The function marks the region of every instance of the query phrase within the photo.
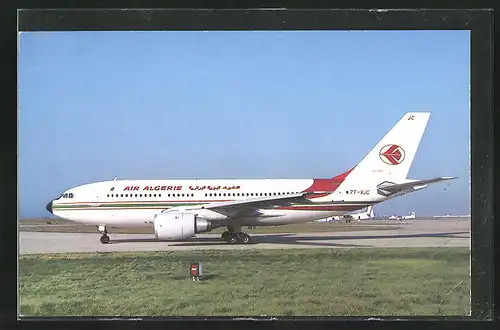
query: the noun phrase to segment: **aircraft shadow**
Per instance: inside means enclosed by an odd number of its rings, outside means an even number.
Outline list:
[[[402,234],[386,235],[369,235],[347,236],[329,236],[323,235],[319,236],[315,235],[307,236],[307,234],[296,235],[291,233],[287,234],[272,234],[252,236],[252,242],[247,245],[266,244],[286,244],[325,247],[343,246],[344,247],[363,247],[369,245],[341,243],[337,241],[344,240],[356,240],[379,239],[425,238],[430,237],[451,238],[458,237],[455,235],[469,234],[469,231],[457,231],[453,232],[433,233]],[[163,241],[152,238],[143,238],[111,239],[110,244],[149,242],[163,242],[173,246],[203,246],[228,245],[228,243],[222,241],[220,237],[197,237],[179,241]]]
[[[361,247],[363,245],[323,242],[316,242],[314,241],[330,240],[335,237],[329,236],[306,237],[302,236],[300,237],[290,236],[294,234],[271,234],[264,236],[252,236],[252,242],[245,245],[247,246],[256,245],[260,243],[273,244],[293,244],[330,247],[333,246],[356,247]],[[220,237],[196,237],[180,241],[173,241],[157,240],[154,238],[143,238],[111,239],[109,244],[133,243],[146,242],[161,242],[166,243],[171,246],[213,246],[230,245],[226,242],[222,241]]]

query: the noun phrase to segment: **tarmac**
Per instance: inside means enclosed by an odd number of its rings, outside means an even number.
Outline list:
[[[252,244],[240,245],[231,245],[221,240],[220,234],[200,234],[195,237],[182,241],[156,241],[153,234],[149,235],[139,234],[110,234],[110,244],[103,244],[99,242],[100,234],[84,233],[19,232],[19,254],[73,253],[90,252],[145,251],[207,250],[212,249],[247,249],[334,248],[393,248],[416,247],[470,247],[470,218],[442,218],[440,219],[415,219],[403,221],[391,221],[390,223],[400,228],[393,230],[376,230],[376,224],[387,225],[388,221],[368,220],[362,223],[374,224],[374,230],[366,231],[302,233],[262,234],[252,234]]]

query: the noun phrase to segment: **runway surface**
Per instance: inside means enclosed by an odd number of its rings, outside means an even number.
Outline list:
[[[154,235],[130,234],[116,234],[110,235],[111,240],[110,244],[101,244],[99,240],[100,234],[76,233],[19,232],[19,254],[87,252],[144,251],[192,250],[213,249],[242,249],[331,248],[416,247],[469,247],[470,229],[470,218],[451,218],[450,219],[428,220],[414,220],[392,223],[402,228],[394,230],[377,230],[375,225],[373,231],[360,231],[323,233],[252,234],[253,244],[243,245],[230,245],[222,241],[219,234],[201,234],[194,238],[177,242],[165,242],[155,241]],[[374,224],[374,220],[369,221]]]

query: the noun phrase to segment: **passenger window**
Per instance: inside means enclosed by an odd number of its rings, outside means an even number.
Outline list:
[[[161,197],[161,194],[157,195],[160,197]]]
[[[152,196],[157,197],[157,195],[155,194]]]
[[[138,197],[138,194],[135,194],[135,197]]]
[[[191,197],[194,197],[194,194],[192,192]]]
[[[237,193],[237,196],[240,196],[240,193]]]
[[[177,194],[177,197],[180,197],[180,194]]]
[[[149,197],[152,197],[152,194],[149,194]]]

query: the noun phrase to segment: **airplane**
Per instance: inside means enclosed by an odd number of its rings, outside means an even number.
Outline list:
[[[415,219],[415,212],[411,212],[410,215],[404,216],[398,216],[394,215],[389,217],[388,219],[391,220],[397,220],[401,221],[402,220],[406,220]]]
[[[331,220],[327,218],[327,219],[318,220],[318,222],[328,222],[346,220],[354,219],[357,220],[363,220],[370,219],[374,218],[373,207],[373,205],[371,205],[367,207],[366,211],[359,210],[353,213],[349,213],[339,216],[333,216]]]
[[[90,183],[70,188],[46,205],[47,211],[60,218],[89,225],[95,225],[101,234],[100,243],[109,244],[108,227],[152,227],[157,241],[183,240],[219,227],[227,227],[221,238],[229,244],[249,244],[252,238],[242,231],[242,226],[273,226],[312,221],[348,213],[423,189],[429,184],[453,179],[457,177],[439,177],[422,180],[407,179],[407,175],[430,117],[430,112],[407,112],[393,127],[365,156],[359,163],[350,169],[332,178],[302,179],[203,179],[181,180],[117,180],[116,176],[113,180]]]
[[[401,218],[404,220],[415,219],[416,217],[415,212],[411,212],[410,215],[404,216]]]
[[[320,223],[329,223],[333,221],[333,218],[325,218],[323,219],[316,220],[313,222]]]
[[[373,205],[370,205],[365,212],[358,213],[352,214],[353,219],[358,220],[365,220],[374,218],[373,207]]]

